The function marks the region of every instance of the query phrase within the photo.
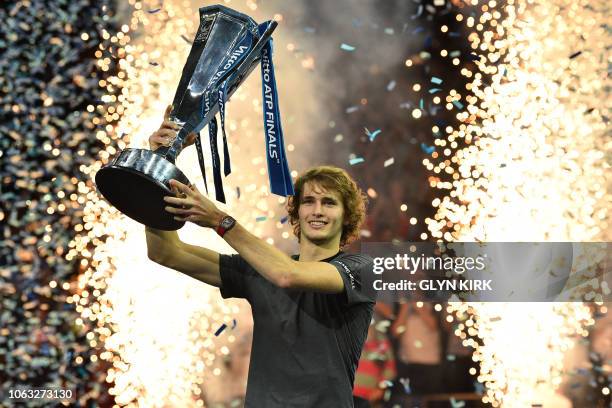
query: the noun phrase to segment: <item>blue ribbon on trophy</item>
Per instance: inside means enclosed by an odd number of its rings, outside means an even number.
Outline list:
[[[283,196],[295,194],[285,153],[277,90],[272,59],[272,34],[277,24],[274,20],[258,25],[250,17],[220,5],[200,8],[200,24],[175,94],[170,119],[182,126],[171,146],[158,148],[155,152],[145,149],[125,149],[96,174],[96,183],[103,196],[123,213],[143,224],[163,230],[176,230],[185,223],[174,220],[170,214],[164,211],[163,197],[172,193],[169,184],[171,178],[186,184],[190,181],[174,163],[183,146],[187,135],[192,132],[197,132],[196,145],[199,164],[207,191],[205,164],[200,131],[208,125],[216,200],[225,202],[217,137],[218,124],[215,115],[219,112],[223,146],[224,177],[232,173],[225,126],[226,104],[232,94],[261,60],[262,92],[266,153],[271,192]]]

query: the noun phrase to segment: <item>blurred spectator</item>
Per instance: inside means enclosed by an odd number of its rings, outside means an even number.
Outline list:
[[[382,406],[383,398],[386,390],[391,384],[396,375],[396,365],[391,344],[383,327],[378,328],[377,324],[383,321],[380,315],[376,314],[369,328],[368,334],[357,369],[354,386],[355,408],[376,407]]]
[[[398,383],[402,385],[405,393],[415,395],[423,395],[442,391],[441,349],[441,332],[437,315],[431,303],[408,302],[401,304],[397,319],[391,327],[391,332],[398,340],[397,370],[398,374]]]

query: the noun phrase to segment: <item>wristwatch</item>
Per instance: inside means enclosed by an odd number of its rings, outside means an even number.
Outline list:
[[[216,228],[216,232],[222,237],[231,229],[235,226],[236,222],[236,220],[232,217],[228,215],[224,216],[219,224]]]

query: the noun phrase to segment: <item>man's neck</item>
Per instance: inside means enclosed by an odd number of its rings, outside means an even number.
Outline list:
[[[299,261],[320,261],[331,257],[338,253],[340,249],[339,247],[339,243],[334,242],[330,242],[322,245],[318,245],[305,239],[301,239],[300,246]]]

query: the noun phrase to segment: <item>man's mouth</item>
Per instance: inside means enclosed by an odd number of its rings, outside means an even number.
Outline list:
[[[307,223],[313,228],[320,228],[324,227],[327,223],[328,222],[320,221],[311,221]]]

